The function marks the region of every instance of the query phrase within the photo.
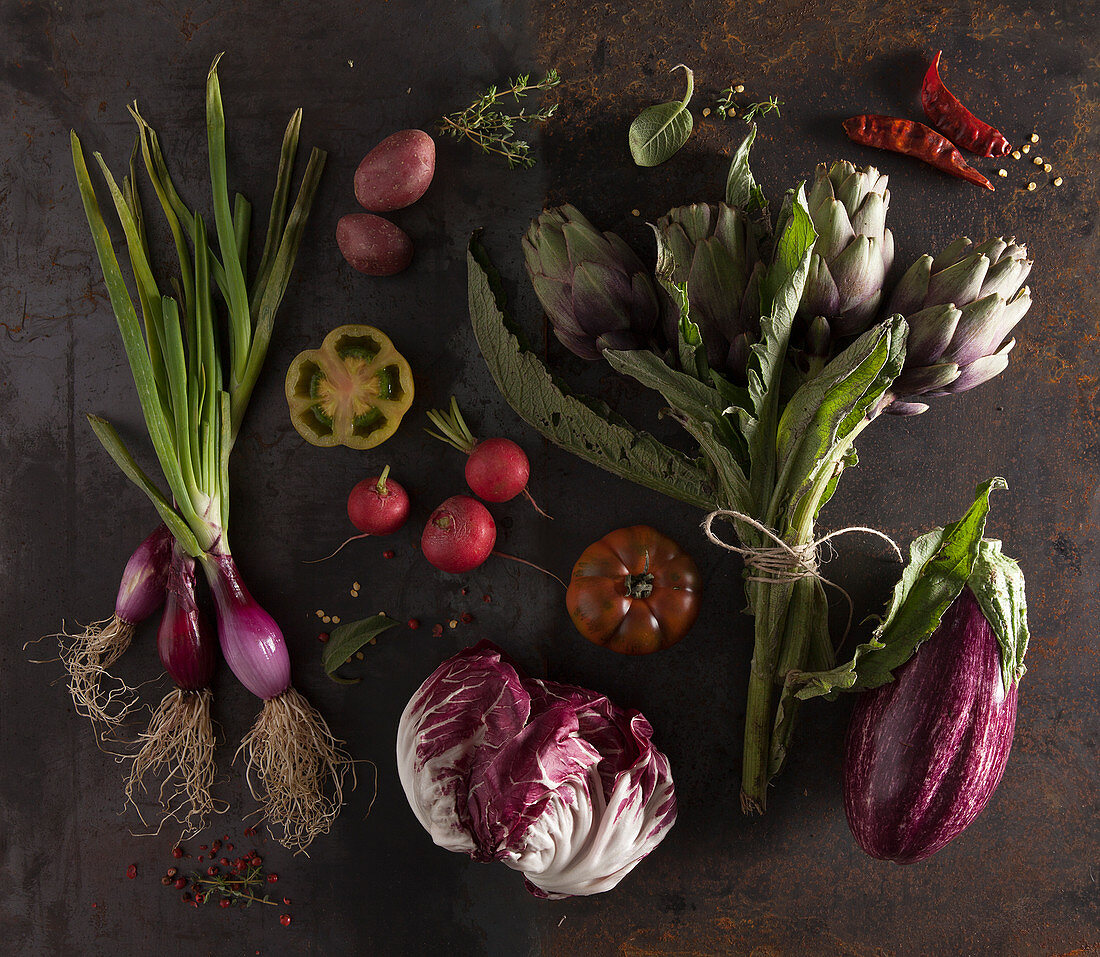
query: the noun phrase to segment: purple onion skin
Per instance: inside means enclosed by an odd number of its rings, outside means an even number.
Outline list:
[[[232,555],[207,555],[204,568],[215,599],[219,642],[223,656],[233,673],[250,692],[265,700],[279,696],[290,687],[290,661],[283,634],[274,619],[255,601],[242,581]]]
[[[209,687],[216,665],[216,644],[209,623],[198,607],[195,595],[195,561],[176,548],[172,561],[167,583],[167,598],[157,636],[157,648],[162,665],[178,687],[185,691],[196,691]]]
[[[850,827],[860,847],[874,858],[910,864],[929,857],[959,835],[983,810],[1000,781],[1010,752],[1017,710],[1017,684],[1004,694],[997,640],[973,593],[965,586],[934,632],[907,663],[897,670],[894,681],[859,696],[847,732],[843,772],[845,810]]]
[[[149,618],[165,600],[165,592],[172,551],[173,538],[167,527],[161,524],[141,543],[128,560],[123,573],[116,599],[115,614],[121,621],[131,624],[137,624]]]

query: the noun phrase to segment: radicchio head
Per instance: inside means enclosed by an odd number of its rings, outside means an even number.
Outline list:
[[[443,663],[420,687],[404,710],[398,730],[397,753],[400,778],[413,811],[438,845],[482,861],[499,860],[524,874],[528,889],[537,896],[552,898],[609,891],[661,841],[676,819],[676,801],[668,759],[651,744],[652,728],[639,712],[619,709],[604,696],[585,689],[526,677],[493,643],[483,641]]]

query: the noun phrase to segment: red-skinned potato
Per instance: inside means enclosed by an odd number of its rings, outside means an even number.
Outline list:
[[[411,129],[400,131],[389,136],[370,151],[359,164],[354,177],[355,198],[367,211],[378,212],[393,211],[410,205],[421,198],[431,183],[435,168],[435,143],[431,136],[421,130]]]
[[[374,276],[387,276],[396,274],[407,268],[413,258],[413,245],[407,234],[397,226],[382,217],[367,213],[357,213],[343,216],[338,222],[336,233],[337,242],[341,252],[351,266],[362,273]]]

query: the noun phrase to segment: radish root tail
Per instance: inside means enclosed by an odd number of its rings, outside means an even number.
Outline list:
[[[320,563],[329,560],[342,550],[348,544],[353,541],[368,537],[372,533],[365,533],[348,538],[331,553],[323,558],[314,560],[304,560],[303,563],[310,564]]]
[[[541,508],[529,492],[527,488],[523,488],[523,494],[538,513],[542,516],[552,521],[554,517],[550,515]]]
[[[344,778],[350,769],[353,789],[356,783],[353,760],[343,748],[344,742],[334,737],[323,717],[301,694],[292,687],[277,697],[266,700],[253,727],[242,741],[237,753],[246,756],[246,776],[252,796],[261,802],[263,815],[271,825],[282,828],[283,834],[277,837],[280,843],[296,852],[304,851],[314,838],[329,831],[344,802]]]
[[[71,633],[64,630],[56,636],[60,643],[60,658],[69,676],[68,685],[76,711],[94,722],[101,722],[109,727],[115,727],[138,705],[136,691],[125,683],[109,674],[108,670],[129,646],[134,633],[134,626],[115,615],[110,618],[84,626],[79,632]]]
[[[153,714],[147,729],[140,735],[141,749],[131,757],[132,763],[125,786],[126,801],[135,808],[144,825],[148,825],[137,802],[137,795],[147,793],[146,777],[161,777],[157,799],[163,814],[153,834],[159,833],[165,822],[172,820],[183,825],[185,837],[201,831],[212,813],[224,813],[229,805],[220,805],[210,796],[215,777],[215,737],[211,713],[212,692],[208,689],[195,692],[176,688],[166,694]]]

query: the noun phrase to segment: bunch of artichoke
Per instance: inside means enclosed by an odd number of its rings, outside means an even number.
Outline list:
[[[893,236],[885,224],[890,198],[886,177],[873,167],[860,169],[845,161],[819,165],[806,203],[817,235],[797,316],[797,336],[803,353],[817,359],[815,371],[848,340],[890,315],[901,314],[909,324],[905,367],[891,389],[886,412],[913,416],[929,408],[920,398],[965,392],[1004,371],[1014,341],[1007,336],[1030,307],[1030,291],[1023,284],[1031,268],[1024,246],[998,238],[978,245],[962,237],[936,257],[924,255],[906,272],[882,309],[887,276],[894,258]],[[574,207],[567,205],[541,213],[522,240],[528,274],[559,340],[579,357],[596,360],[603,349],[656,349],[656,330],[663,325],[667,357],[675,363],[679,311],[630,247],[613,232],[600,232]],[[671,256],[672,273],[664,278],[686,289],[689,314],[700,330],[709,365],[743,382],[750,347],[759,333],[759,285],[766,271],[753,228],[744,211],[728,204],[696,204],[672,209],[655,225],[659,246]]]

